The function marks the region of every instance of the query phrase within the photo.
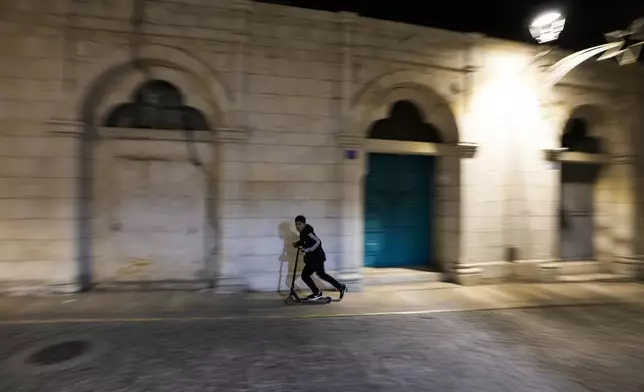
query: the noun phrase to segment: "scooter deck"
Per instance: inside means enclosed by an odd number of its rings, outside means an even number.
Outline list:
[[[305,303],[327,303],[332,300],[331,297],[321,297],[323,298],[312,300],[314,299],[301,299],[298,301],[296,302]]]
[[[290,296],[285,299],[287,304],[316,304],[323,305],[328,304],[332,302],[332,298],[330,297],[323,297],[318,299],[294,298]]]
[[[291,290],[289,296],[285,300],[286,304],[291,305],[296,304],[329,304],[332,302],[332,298],[327,296],[320,298],[316,299],[312,299],[302,298],[297,295],[295,291],[295,283],[297,267],[300,253],[300,248],[298,248],[295,260],[295,264],[293,268],[293,272],[291,284]]]

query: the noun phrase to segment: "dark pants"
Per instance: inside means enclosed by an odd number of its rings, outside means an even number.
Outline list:
[[[301,274],[302,279],[312,291],[312,292],[316,294],[320,292],[320,291],[311,277],[313,273],[317,274],[319,278],[329,283],[333,286],[339,291],[341,291],[342,287],[340,283],[335,279],[331,276],[326,273],[324,267],[324,262],[312,262],[305,264]]]

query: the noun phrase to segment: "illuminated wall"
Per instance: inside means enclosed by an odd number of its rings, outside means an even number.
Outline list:
[[[641,71],[620,69],[610,64],[582,67],[550,92],[542,88],[539,64],[532,64],[538,48],[479,36],[362,18],[352,14],[314,11],[237,0],[182,4],[148,1],[141,25],[132,25],[133,0],[117,3],[96,0],[73,4],[74,19],[65,17],[72,4],[23,0],[18,7],[3,6],[0,19],[11,31],[0,48],[0,284],[9,288],[77,289],[79,280],[107,285],[143,281],[199,287],[215,286],[259,290],[283,289],[294,255],[288,244],[293,240],[292,218],[305,213],[324,241],[330,270],[349,280],[360,280],[362,272],[362,179],[365,174],[366,131],[396,100],[411,100],[443,131],[448,147],[440,158],[439,192],[442,197],[438,220],[441,263],[453,277],[475,276],[472,282],[510,278],[516,264],[548,262],[557,259],[558,170],[544,160],[543,149],[557,148],[562,126],[577,106],[594,105],[606,113],[599,130],[615,154],[633,154],[633,141],[642,123],[632,109],[643,107]],[[118,156],[134,160],[170,160],[184,167],[166,180],[173,183],[192,170],[203,170],[205,183],[177,195],[204,202],[203,248],[186,269],[176,265],[161,268],[153,255],[154,242],[142,235],[134,256],[121,253],[113,239],[122,223],[109,219],[121,213],[118,193],[107,180],[119,174]],[[138,86],[152,78],[170,82],[183,93],[184,104],[202,113],[210,131],[199,133],[195,144],[204,167],[195,169],[182,130],[104,129],[107,117],[117,106],[130,102]],[[596,241],[605,261],[616,255],[635,259],[633,215],[641,216],[634,194],[633,169],[614,164],[598,185],[599,223],[607,234]],[[515,248],[518,261],[507,263],[508,248]],[[357,151],[357,159],[347,159],[346,150]],[[130,220],[145,219],[133,211]],[[195,234],[188,218],[185,230]]]

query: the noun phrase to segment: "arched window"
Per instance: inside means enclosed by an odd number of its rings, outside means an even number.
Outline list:
[[[134,101],[118,105],[108,115],[105,122],[105,127],[158,129],[179,130],[208,130],[208,125],[202,113],[197,109],[183,104],[183,98],[181,92],[171,83],[161,80],[151,80],[141,85],[134,93]]]
[[[373,124],[369,132],[369,138],[376,139],[407,141],[423,142],[430,143],[443,143],[442,136],[438,128],[434,125],[425,121],[422,114],[416,105],[409,101],[403,100],[395,102],[392,106],[388,117],[377,121]]]
[[[567,121],[561,140],[561,147],[567,148],[569,151],[589,153],[602,153],[603,151],[602,144],[600,139],[589,135],[589,126],[586,120],[579,118],[572,118]]]
[[[566,148],[572,152],[577,152],[593,154],[600,154],[605,152],[603,146],[602,139],[589,135],[589,124],[585,119],[573,117],[567,121],[561,139],[561,147]],[[561,173],[561,178],[564,183],[593,183],[599,175],[602,169],[601,165],[595,164],[585,164],[563,163]]]

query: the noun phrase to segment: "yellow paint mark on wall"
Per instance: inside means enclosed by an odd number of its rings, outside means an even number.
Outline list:
[[[154,260],[144,259],[131,259],[124,263],[127,264],[119,269],[118,274],[120,276],[129,276],[142,274],[149,270],[154,264]]]

